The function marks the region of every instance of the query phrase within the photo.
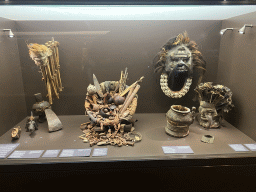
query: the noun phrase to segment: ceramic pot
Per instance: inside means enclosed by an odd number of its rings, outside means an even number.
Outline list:
[[[166,114],[167,121],[167,125],[165,128],[165,132],[169,135],[173,136],[174,137],[186,137],[189,133],[189,126],[193,123],[194,117],[193,119],[193,115],[190,109],[186,107],[179,105],[172,105],[170,109]]]

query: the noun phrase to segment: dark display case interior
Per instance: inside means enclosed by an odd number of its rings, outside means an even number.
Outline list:
[[[28,166],[48,164],[48,171],[73,170],[73,163],[82,166],[83,170],[95,172],[100,169],[113,173],[116,165],[122,170],[145,168],[149,169],[168,167],[190,167],[227,165],[234,166],[247,166],[256,156],[255,102],[256,84],[255,80],[256,10],[255,5],[244,6],[114,6],[0,6],[0,126],[0,165],[3,169],[3,173],[17,173],[20,168],[10,170],[11,165],[19,165],[29,172]],[[195,90],[200,77],[200,70],[193,69],[191,85],[188,92],[179,98],[170,97],[161,90],[161,73],[155,73],[154,59],[168,41],[186,32],[191,41],[195,41],[205,63],[206,70],[202,81],[226,86],[232,93],[232,106],[228,113],[224,113],[219,127],[203,127],[196,117],[199,112],[200,103]],[[120,71],[127,69],[128,73],[126,81],[127,87],[115,91],[119,94],[142,77],[144,77],[137,94],[136,112],[132,116],[135,121],[126,120],[134,123],[135,132],[133,143],[126,142],[119,148],[114,136],[112,143],[90,144],[91,140],[86,141],[86,133],[81,125],[91,120],[90,112],[85,115],[85,111],[90,108],[94,114],[98,100],[91,97],[86,106],[85,99],[90,95],[87,87],[91,84],[95,86],[94,94],[100,95],[93,73],[99,83],[107,81],[120,81]],[[182,105],[192,112],[193,121],[184,135],[168,133],[165,128],[170,123],[167,112],[173,105]],[[54,69],[43,68],[29,51],[34,43],[45,45],[46,41],[51,43],[45,46],[51,49],[52,57],[47,61]],[[103,121],[98,121],[100,131],[107,128],[104,115]],[[36,93],[42,93],[42,99],[34,98]],[[43,122],[38,122],[38,112],[43,109],[40,117]],[[115,129],[121,131],[126,128],[118,125]],[[94,138],[108,137],[98,133]],[[57,48],[52,48],[51,42],[56,42]],[[38,166],[38,171],[43,171],[44,167]],[[50,70],[53,76],[46,77]],[[117,102],[128,102],[118,98]],[[40,54],[40,61],[46,58]],[[57,93],[54,87],[62,90]],[[58,74],[62,78],[56,81]],[[42,100],[47,102],[40,106]],[[54,100],[48,99],[51,94]],[[54,124],[49,123],[52,117]],[[118,108],[119,103],[113,107]]]

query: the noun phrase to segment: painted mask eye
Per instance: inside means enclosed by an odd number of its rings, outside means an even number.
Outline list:
[[[188,62],[189,60],[189,58],[183,58],[183,62]]]
[[[177,62],[179,61],[179,58],[174,57],[176,58],[171,58],[172,61]]]

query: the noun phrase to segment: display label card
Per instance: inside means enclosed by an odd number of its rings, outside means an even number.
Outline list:
[[[241,144],[229,144],[230,147],[234,150],[238,152],[241,151],[239,152],[244,151],[250,151],[248,149]]]
[[[51,157],[52,158],[57,157],[60,151],[61,150],[46,150],[46,151],[43,155],[42,157],[44,158],[45,157]]]
[[[8,158],[39,158],[42,154],[45,151],[43,150],[17,150],[13,152]]]
[[[91,150],[92,149],[63,149],[60,155],[58,156],[61,157],[70,157],[85,156],[90,156]]]
[[[107,154],[108,148],[95,148],[93,152],[92,156],[107,156]]]
[[[20,144],[18,143],[14,144],[0,144],[0,159],[5,158],[14,150],[15,150],[15,148]]]
[[[162,146],[163,152],[166,154],[172,154],[179,153],[177,154],[182,153],[180,154],[189,153],[194,153],[190,146]]]
[[[256,144],[243,144],[252,151],[256,151]]]

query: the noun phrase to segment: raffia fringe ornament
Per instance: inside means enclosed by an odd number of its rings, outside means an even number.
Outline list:
[[[35,64],[40,67],[40,68],[42,75],[42,79],[45,83],[48,94],[47,95],[49,99],[49,103],[51,104],[53,103],[53,99],[55,98],[59,99],[59,94],[63,89],[60,75],[59,52],[58,50],[59,42],[56,41],[55,42],[53,38],[52,41],[49,41],[44,44],[46,45],[34,43],[27,45],[29,49],[29,54],[32,60],[34,60]]]

